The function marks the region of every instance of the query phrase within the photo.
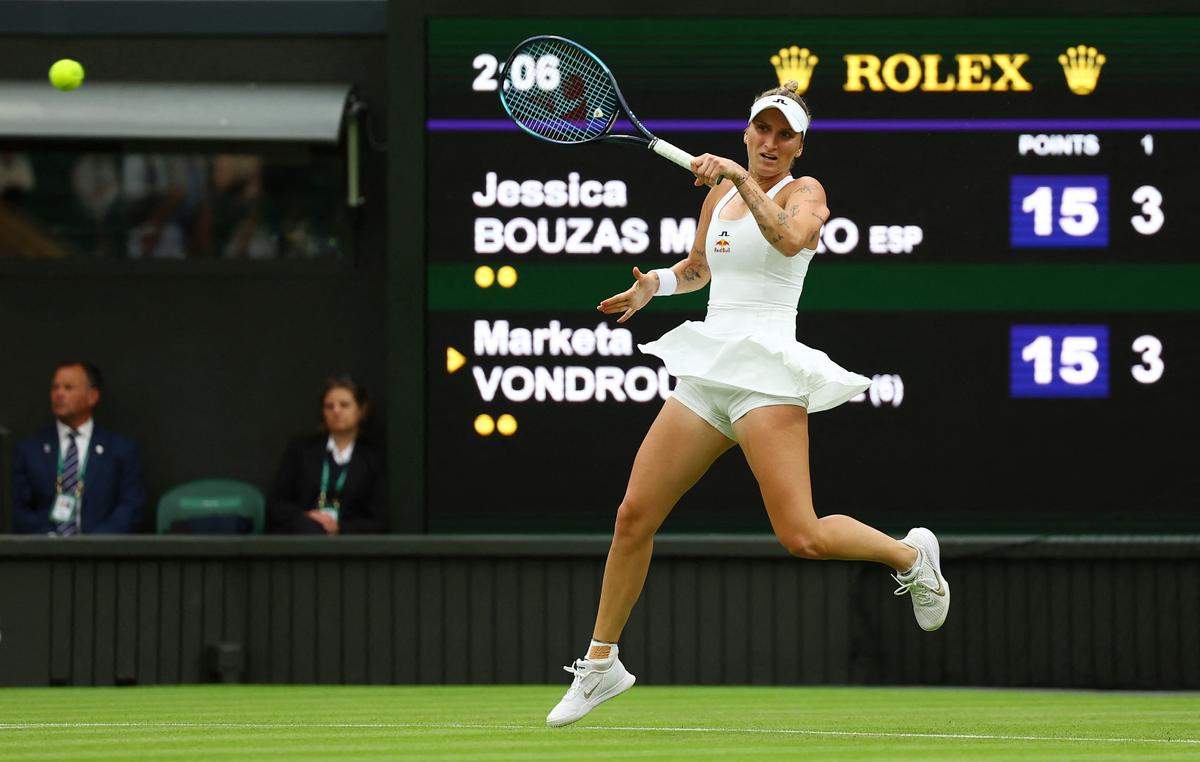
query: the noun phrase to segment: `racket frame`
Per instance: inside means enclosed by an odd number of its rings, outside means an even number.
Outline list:
[[[524,40],[514,47],[503,67],[503,78],[499,88],[502,105],[508,115],[520,129],[541,140],[560,145],[579,145],[595,142],[605,142],[646,147],[670,161],[690,171],[693,156],[656,136],[642,124],[630,107],[612,71],[602,59],[585,46],[573,40],[557,35],[535,35]],[[600,135],[582,140],[559,140],[536,133],[528,128],[512,115],[505,94],[505,86],[511,83],[511,67],[516,57],[523,54],[524,49],[530,42],[552,40],[577,48],[594,60],[608,77],[620,109],[642,136],[610,132],[615,125],[619,112],[614,110]]]

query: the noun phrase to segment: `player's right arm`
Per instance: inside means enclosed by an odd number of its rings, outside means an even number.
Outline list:
[[[699,290],[709,283],[711,276],[705,253],[708,227],[716,204],[728,189],[725,181],[710,190],[703,204],[694,242],[687,258],[669,268],[674,272],[677,282],[675,293],[686,293]],[[617,322],[622,323],[647,304],[657,291],[659,283],[658,275],[652,272],[644,273],[634,266],[633,271],[635,282],[628,290],[603,300],[598,306],[598,310],[606,314],[623,313]]]

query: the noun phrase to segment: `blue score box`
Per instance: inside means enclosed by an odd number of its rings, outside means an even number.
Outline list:
[[[1109,242],[1109,184],[1107,176],[1012,176],[1010,188],[1010,241],[1012,248],[1107,247]]]
[[[1109,393],[1109,333],[1107,325],[1013,325],[1010,334],[1010,393],[1012,398],[1050,398],[1061,397],[1084,398],[1107,398]]]

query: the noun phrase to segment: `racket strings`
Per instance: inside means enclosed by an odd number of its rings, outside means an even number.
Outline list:
[[[614,87],[608,72],[598,61],[584,50],[558,40],[536,40],[521,48],[513,57],[503,85],[502,97],[511,116],[526,130],[540,137],[557,142],[576,143],[594,139],[605,132],[618,106]],[[513,76],[520,55],[528,56],[521,61],[525,69],[522,76]],[[553,67],[557,69],[557,78],[542,68]],[[543,87],[548,79],[553,87]]]
[[[602,101],[606,90],[611,90],[606,73],[589,57],[571,47],[540,42],[531,46],[526,54],[539,66],[542,61],[557,61],[558,85],[551,90],[542,90],[538,83],[525,92],[533,97],[526,98],[531,118],[526,123],[527,127],[549,138],[565,142],[579,142],[596,137],[603,131],[604,122],[597,127],[587,113],[588,104]],[[565,92],[572,86],[580,92]],[[542,92],[535,92],[535,87]]]

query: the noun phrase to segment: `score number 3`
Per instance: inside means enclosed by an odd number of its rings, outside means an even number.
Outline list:
[[[1155,186],[1143,185],[1135,190],[1131,198],[1133,202],[1141,205],[1141,215],[1132,216],[1130,221],[1134,229],[1142,235],[1153,235],[1160,230],[1164,222],[1165,216],[1161,208],[1163,200],[1162,194]]]
[[[1162,377],[1165,366],[1161,356],[1163,348],[1162,342],[1156,337],[1152,335],[1143,335],[1135,339],[1131,346],[1132,351],[1140,355],[1141,364],[1132,366],[1131,373],[1134,379],[1142,384],[1152,384],[1156,382]]]

